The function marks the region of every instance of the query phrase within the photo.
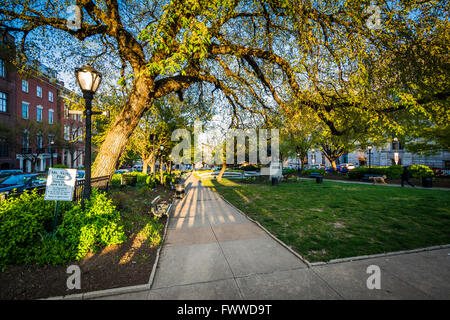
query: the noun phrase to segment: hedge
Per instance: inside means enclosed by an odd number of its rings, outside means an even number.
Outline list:
[[[312,173],[318,173],[322,175],[326,175],[327,173],[328,172],[324,169],[306,169],[308,170],[304,170],[300,173],[303,175],[308,175],[308,176]]]
[[[388,179],[400,179],[402,175],[403,171],[403,166],[399,165],[395,165],[388,167],[374,167],[370,168],[366,167],[359,167],[352,170],[348,172],[348,177],[354,180],[358,180],[362,179],[365,174],[371,174],[386,175]],[[428,166],[422,165],[411,165],[409,168],[412,178],[420,178],[424,176],[432,176],[433,172]]]
[[[127,239],[120,223],[120,214],[112,202],[104,193],[100,193],[97,189],[93,189],[91,196],[83,209],[79,203],[67,202],[59,202],[59,215],[61,223],[53,234],[54,201],[45,201],[43,195],[37,194],[36,190],[24,193],[17,197],[8,198],[0,204],[0,268],[5,269],[8,264],[19,264],[23,263],[40,264],[58,264],[80,259],[90,251],[95,252],[98,248],[120,243]]]

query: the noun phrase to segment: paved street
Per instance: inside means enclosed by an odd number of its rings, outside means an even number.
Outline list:
[[[443,249],[356,261],[309,267],[296,256],[272,238],[262,229],[220,198],[216,193],[202,186],[200,182],[192,176],[186,183],[188,188],[186,197],[176,203],[171,215],[167,234],[151,290],[142,291],[106,297],[101,299],[214,299],[218,300],[237,299],[412,299],[450,299],[450,249]],[[366,283],[369,275],[366,268],[371,265],[377,265],[381,271],[381,289],[368,289]]]

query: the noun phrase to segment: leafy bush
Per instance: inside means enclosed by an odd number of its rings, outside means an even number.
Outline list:
[[[35,191],[25,192],[18,197],[12,197],[4,201],[0,205],[0,268],[5,268],[7,264],[33,263],[42,264],[57,264],[67,262],[84,257],[90,250],[95,251],[100,247],[121,243],[127,239],[120,223],[120,215],[110,199],[104,194],[94,189],[90,198],[87,202],[84,210],[81,205],[70,202],[60,202],[58,215],[62,221],[54,235],[52,232],[55,201],[45,201],[43,195],[38,195]]]
[[[411,165],[409,169],[413,178],[420,179],[423,177],[429,176],[433,176],[434,174],[433,170],[428,167],[429,166],[423,165]]]
[[[326,175],[327,173],[325,169],[306,169],[308,170],[304,170],[300,173],[303,175],[308,175],[308,176],[312,173],[318,173],[322,175]]]
[[[156,183],[154,178],[153,175],[148,175],[146,179],[146,183],[150,188],[154,188],[156,187]]]
[[[58,234],[63,240],[64,246],[68,253],[68,257],[72,257],[78,260],[85,256],[91,250],[95,252],[98,248],[121,243],[127,239],[120,223],[120,215],[113,204],[111,199],[108,199],[105,193],[100,193],[98,190],[94,189],[90,199],[85,204],[85,210],[79,203],[69,211],[64,214],[62,224],[58,230]]]
[[[388,179],[397,179],[401,178],[401,175],[403,171],[403,167],[398,165],[392,165],[394,166],[386,167],[374,167],[370,168],[366,167],[359,167],[352,170],[348,172],[348,177],[351,179],[355,180],[359,180],[363,178],[365,174],[369,174],[386,175]]]
[[[42,196],[37,194],[35,190],[30,193],[26,191],[18,197],[11,197],[1,203],[0,208],[0,262],[4,268],[4,264],[28,262],[29,258],[33,253],[32,249],[37,245],[40,240],[40,235],[50,228],[52,219],[54,207],[54,202],[44,201]]]
[[[121,183],[121,174],[114,174],[111,179],[111,186],[114,187],[120,187]]]
[[[36,255],[35,250],[40,245],[42,240],[52,231],[54,214],[55,201],[45,201],[42,195],[37,194],[36,189],[30,192],[26,191],[19,196],[9,198],[0,204],[0,267],[4,268],[6,264],[17,263],[26,263],[33,262]],[[69,202],[60,202],[58,211],[63,212],[71,208],[73,204]]]
[[[146,184],[146,180],[148,176],[148,174],[140,172],[132,171],[134,172],[130,172],[126,173],[128,175],[137,176],[137,184]]]
[[[387,168],[387,174],[386,174],[389,179],[400,179],[403,171],[403,167],[400,165],[393,165]]]
[[[289,175],[294,174],[298,171],[292,168],[286,168],[288,169],[283,169],[283,174]]]

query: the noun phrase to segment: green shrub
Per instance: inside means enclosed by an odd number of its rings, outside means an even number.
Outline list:
[[[111,186],[114,187],[120,187],[121,183],[121,174],[114,174],[111,179]]]
[[[154,188],[156,187],[156,183],[154,178],[153,175],[148,175],[146,179],[146,183],[150,188]]]
[[[6,264],[17,263],[33,262],[35,255],[35,250],[40,244],[45,235],[52,231],[55,201],[45,201],[43,196],[37,194],[36,189],[31,192],[25,192],[17,197],[11,197],[1,203],[0,208],[0,265],[3,269]],[[59,206],[61,212],[72,207],[72,203],[68,202],[65,203],[61,202]]]
[[[30,193],[24,192],[20,197],[12,197],[2,202],[0,209],[0,262],[2,265],[12,263],[25,263],[32,252],[32,248],[37,244],[40,238],[40,233],[43,233],[49,226],[52,219],[54,202],[44,201],[42,197],[34,191]]]
[[[318,173],[322,175],[326,175],[327,173],[325,169],[306,169],[308,170],[304,170],[300,173],[303,175],[310,175],[312,173]]]
[[[289,175],[294,174],[298,171],[292,168],[287,168],[289,169],[283,169],[284,173],[284,174]]]
[[[113,203],[112,200],[107,198],[106,194],[94,189],[90,198],[85,204],[85,210],[79,203],[69,211],[64,214],[62,223],[58,229],[58,235],[62,240],[64,246],[69,253],[68,256],[72,257],[78,260],[85,256],[91,249],[94,253],[98,248],[121,243],[127,239],[120,223],[120,215]]]
[[[400,165],[393,165],[387,168],[387,174],[386,174],[389,179],[400,179],[403,171],[403,167]]]
[[[429,166],[423,165],[411,165],[409,169],[410,169],[410,172],[413,178],[420,179],[423,177],[429,176],[433,176],[434,174],[433,170],[428,167]]]
[[[370,174],[385,175],[389,179],[397,179],[401,178],[401,175],[403,171],[403,167],[398,165],[392,165],[394,166],[386,167],[370,167],[372,168],[364,167],[359,167],[352,170],[348,172],[348,177],[353,180],[359,180],[363,178],[365,174]]]
[[[90,200],[86,201],[84,210],[81,205],[70,202],[60,202],[58,215],[62,221],[53,235],[52,231],[54,214],[54,201],[45,201],[43,196],[38,194],[34,191],[30,193],[26,192],[18,197],[9,198],[0,204],[0,268],[5,268],[7,264],[33,263],[40,264],[58,264],[82,258],[91,250],[95,252],[97,248],[121,243],[127,239],[120,223],[120,215],[110,199],[104,193],[100,193],[97,189],[93,189]]]

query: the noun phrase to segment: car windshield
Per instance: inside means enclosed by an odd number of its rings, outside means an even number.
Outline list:
[[[39,175],[34,177],[33,176],[33,180],[32,184],[34,185],[38,185],[45,184],[47,179],[45,175]]]
[[[19,185],[24,184],[32,177],[28,176],[25,176],[17,175],[15,176],[11,176],[5,180],[1,182],[1,184],[6,185]]]

